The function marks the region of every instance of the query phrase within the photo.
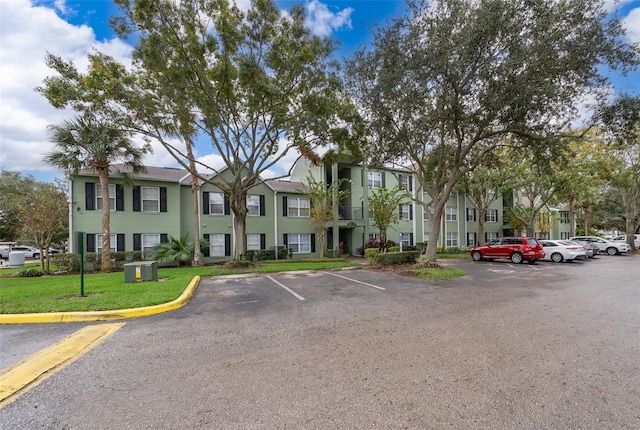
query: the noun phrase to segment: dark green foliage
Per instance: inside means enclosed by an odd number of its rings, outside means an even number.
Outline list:
[[[382,265],[390,265],[410,263],[414,263],[418,257],[421,253],[418,251],[405,251],[401,252],[397,252],[379,253],[375,256],[376,263]]]
[[[35,277],[40,277],[44,275],[44,272],[39,269],[35,268],[27,268],[23,270],[14,274],[13,276],[16,277],[26,278]]]
[[[275,260],[275,249],[269,249],[267,250],[248,250],[243,256],[244,260],[249,261],[262,261]],[[290,249],[280,249],[278,253],[278,260],[292,259],[292,254]]]
[[[49,255],[50,264],[54,266],[59,270],[71,272],[75,273],[80,271],[80,261],[79,254],[71,253],[65,253],[61,254],[55,254]]]

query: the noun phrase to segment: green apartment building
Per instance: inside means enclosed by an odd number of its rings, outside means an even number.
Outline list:
[[[290,180],[265,180],[251,189],[247,197],[246,250],[272,249],[276,246],[284,246],[291,249],[294,258],[319,256],[314,226],[309,221],[310,202],[304,195],[308,176],[328,184],[344,178],[343,186],[350,193],[335,209],[334,220],[328,231],[327,248],[333,249],[339,246],[350,255],[359,255],[359,251],[368,240],[379,238],[379,232],[368,217],[368,196],[372,189],[382,187],[393,188],[400,184],[415,198],[419,193],[411,171],[403,169],[369,169],[355,160],[315,166],[302,159],[293,168]],[[232,258],[234,241],[233,220],[227,197],[211,183],[201,183],[197,194],[198,218],[194,218],[194,205],[189,172],[182,169],[147,166],[147,171],[140,174],[125,173],[133,180],[127,183],[120,172],[123,166],[114,166],[110,175],[108,203],[111,209],[110,226],[112,251],[142,251],[147,257],[157,243],[188,234],[193,237],[194,223],[199,223],[201,236],[209,241],[209,248],[204,254],[204,262],[226,261]],[[484,214],[480,214],[466,195],[454,192],[449,199],[440,228],[439,246],[450,248],[470,246],[510,233],[509,226],[504,223],[504,198],[499,196]],[[76,252],[75,236],[77,232],[84,232],[86,252],[100,252],[102,209],[104,202],[96,173],[85,171],[69,177],[69,226],[69,251]],[[424,208],[409,198],[398,207],[400,219],[387,230],[387,238],[406,246],[429,240],[430,222]],[[477,237],[479,217],[484,219],[484,238]],[[218,173],[223,177],[228,171]]]

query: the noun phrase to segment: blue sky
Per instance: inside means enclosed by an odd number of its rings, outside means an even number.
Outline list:
[[[0,131],[0,169],[20,171],[42,181],[50,181],[63,175],[42,163],[42,155],[54,146],[48,141],[47,125],[56,124],[75,115],[70,111],[59,111],[52,108],[45,99],[33,90],[52,72],[43,63],[47,51],[75,62],[81,70],[86,66],[86,55],[92,48],[107,53],[126,64],[131,55],[131,46],[117,37],[108,26],[109,16],[119,12],[111,0],[0,0]],[[405,7],[403,1],[387,0],[324,0],[276,1],[277,6],[285,10],[297,3],[304,4],[309,14],[309,27],[315,34],[334,37],[342,43],[338,56],[348,54],[372,40],[371,29],[374,23],[382,24],[389,18],[403,14]],[[607,6],[611,11],[617,8],[631,40],[640,42],[640,0],[607,0]],[[626,77],[615,76],[612,80],[618,90],[636,93],[640,91],[640,73],[636,72]],[[145,164],[159,166],[177,166],[175,162],[159,145],[155,145],[154,153],[145,160]],[[199,145],[196,153],[205,162],[216,164],[215,156],[208,145]],[[284,159],[281,169],[287,169],[298,155],[292,154]],[[242,8],[250,0],[236,0]]]

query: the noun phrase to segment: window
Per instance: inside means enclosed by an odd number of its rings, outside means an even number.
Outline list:
[[[446,246],[449,247],[457,247],[458,245],[458,235],[457,231],[452,233],[447,233],[446,238]]]
[[[456,221],[457,219],[457,207],[447,206],[446,209],[446,214],[445,216],[447,221]]]
[[[423,209],[424,219],[428,219],[429,218],[429,214],[432,215],[434,215],[435,208],[433,204],[432,204],[427,207],[426,209],[423,205]]]
[[[423,241],[425,242],[429,242],[430,234],[429,232],[425,232],[424,234],[423,232]]]
[[[398,180],[400,187],[408,191],[412,191],[413,190],[412,183],[412,176],[408,175],[404,174],[406,175],[398,175]]]
[[[225,204],[224,197],[223,193],[219,193],[209,192],[209,213],[217,215],[225,215]]]
[[[379,238],[379,233],[369,233],[369,240],[372,241],[379,241],[380,237]]]
[[[402,245],[404,247],[412,245],[412,239],[413,233],[407,232],[402,232],[399,237]]]
[[[116,189],[115,184],[109,184],[108,186],[109,190],[109,194],[108,198],[109,204],[109,210],[115,210],[116,206],[115,195],[116,197]],[[102,188],[99,184],[95,189],[96,197],[96,206],[97,210],[103,210]]]
[[[485,242],[488,242],[497,239],[498,235],[498,233],[496,232],[489,232],[485,233]]]
[[[210,256],[214,257],[225,256],[225,234],[209,234]]]
[[[311,234],[307,233],[296,233],[292,234],[287,234],[287,247],[291,249],[293,253],[308,253],[312,252],[311,245]]]
[[[296,217],[309,217],[310,209],[310,202],[308,198],[296,197],[287,197],[287,216]]]
[[[101,254],[102,250],[102,234],[96,234],[95,236],[96,252]],[[117,238],[116,234],[110,234],[110,251],[112,252],[116,252],[117,248]]]
[[[467,246],[476,246],[476,240],[477,234],[475,233],[467,233]]]
[[[383,174],[382,172],[374,171],[368,171],[368,183],[369,187],[374,188],[380,188],[384,187]]]
[[[401,204],[399,207],[399,218],[402,220],[409,220],[413,219],[412,214],[412,205],[410,204]]]
[[[487,196],[489,201],[491,201],[495,200],[496,196],[496,194],[495,190],[487,190]]]
[[[560,238],[564,240],[568,240],[570,236],[569,232],[561,232],[560,234]]]
[[[560,223],[569,223],[569,213],[566,211],[560,211],[559,214],[559,219]]]
[[[154,247],[161,242],[161,234],[141,234],[142,243],[142,252],[144,256],[149,256],[152,252]]]
[[[255,216],[259,216],[260,214],[260,196],[258,195],[247,195],[246,200],[247,207],[248,211],[248,215]]]
[[[467,207],[466,212],[467,221],[472,222],[476,222],[477,220],[476,216],[477,212],[475,208],[468,208]]]
[[[159,187],[141,187],[142,207],[142,212],[160,212],[160,191]]]
[[[247,245],[246,249],[249,250],[258,250],[262,249],[261,245],[262,241],[260,233],[249,233],[247,234],[246,235],[247,241]]]
[[[498,210],[496,209],[487,209],[485,215],[485,221],[490,222],[494,222],[494,223],[498,221]]]

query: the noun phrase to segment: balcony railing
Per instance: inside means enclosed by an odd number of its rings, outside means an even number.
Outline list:
[[[339,220],[360,220],[364,219],[364,212],[362,207],[339,206],[338,210]]]

